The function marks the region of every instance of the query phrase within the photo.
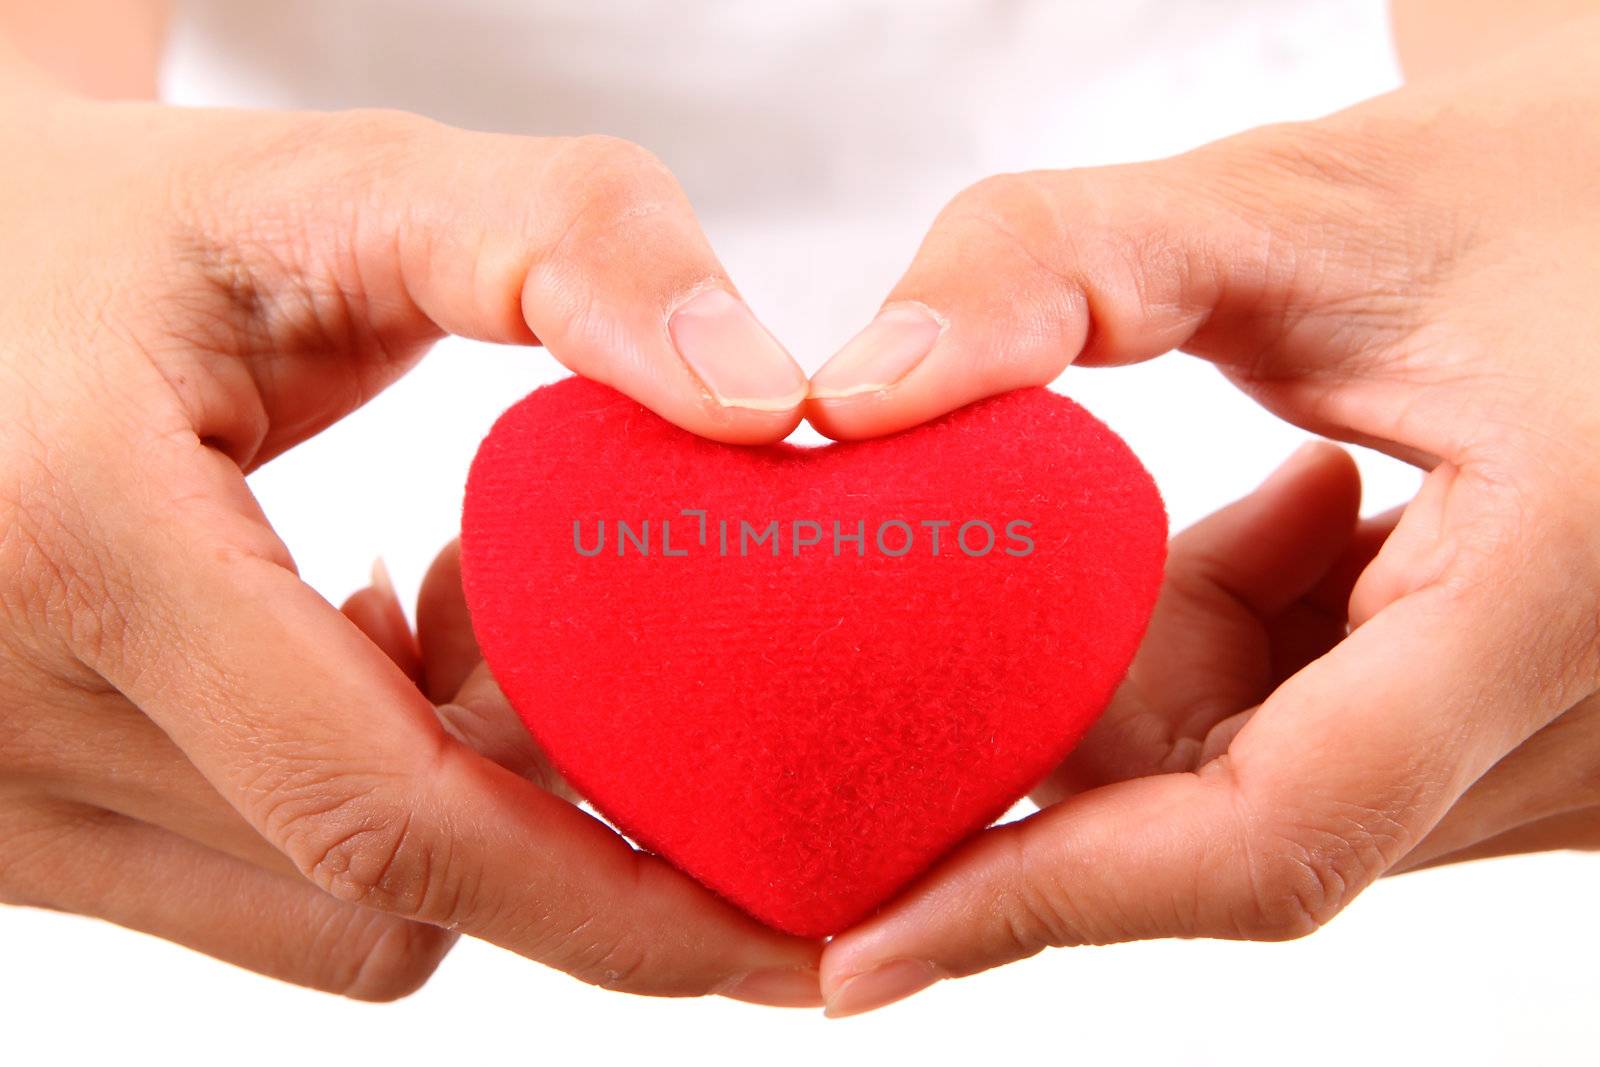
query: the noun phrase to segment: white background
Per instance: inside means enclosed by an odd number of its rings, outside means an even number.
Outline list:
[[[1165,155],[1257,123],[1318,116],[1398,84],[1383,5],[1375,0],[1060,3],[1047,0],[838,0],[678,3],[357,0],[252,4],[182,3],[164,80],[168,97],[185,104],[405,107],[462,125],[527,133],[609,132],[647,143],[680,175],[724,261],[756,310],[809,370],[868,319],[940,205],[961,186],[996,170],[1118,162]],[[577,1061],[772,1062],[1489,1063],[1600,1063],[1594,857],[1551,855],[1410,875],[1380,884],[1314,939],[1287,945],[1168,943],[1063,951],[935,990],[873,1016],[837,1021],[720,1001],[662,1002],[603,993],[483,944],[463,943],[424,991],[395,1005],[361,1005],[280,985],[151,939],[78,918],[0,909],[0,1015],[7,1063],[163,1060],[176,1063]],[[313,443],[272,463],[251,480],[310,581],[333,600],[353,590],[382,553],[409,598],[433,553],[453,535],[467,462],[495,414],[560,370],[546,354],[450,340],[404,382]],[[1069,372],[1056,384],[1120,430],[1155,473],[1177,528],[1249,489],[1305,435],[1256,410],[1203,364],[1176,355],[1136,369]],[[1417,474],[1383,457],[1362,455],[1370,513],[1407,499]]]

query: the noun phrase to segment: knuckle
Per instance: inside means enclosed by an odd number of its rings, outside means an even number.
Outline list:
[[[618,138],[596,135],[567,139],[540,164],[545,209],[532,221],[534,252],[523,286],[523,299],[532,305],[560,311],[565,330],[591,344],[613,345],[601,335],[607,320],[604,308],[632,299],[669,301],[723,276],[683,190],[667,167],[648,150]]]
[[[1006,888],[997,904],[997,935],[1002,943],[996,948],[1006,959],[1028,958],[1046,948],[1097,943],[1108,938],[1096,938],[1085,918],[1071,905],[1071,897],[1058,874],[1056,866],[1024,830],[996,838],[996,846],[1008,851],[1004,865],[1010,872],[1003,882]]]
[[[1302,938],[1318,930],[1343,906],[1345,883],[1336,868],[1321,857],[1309,854],[1298,848],[1276,848],[1268,850],[1263,858],[1253,859],[1249,868],[1250,896],[1236,912],[1231,924],[1233,934],[1242,939],[1256,941],[1284,941]]]
[[[1600,803],[1600,760],[1590,761],[1582,770],[1575,794],[1588,809],[1597,809]],[[1600,810],[1591,810],[1589,819],[1593,822],[1600,823]]]
[[[567,205],[558,242],[570,248],[606,248],[638,220],[679,212],[687,214],[687,200],[669,169],[647,149],[631,142],[599,134],[573,138],[558,155],[554,171],[559,201]]]
[[[1056,300],[1070,303],[1091,292],[1101,294],[1097,317],[1147,319],[1171,303],[1180,279],[1201,269],[1180,228],[1166,223],[1151,206],[1172,199],[1171,178],[1147,167],[1009,173],[988,177],[962,191],[945,207],[935,228],[943,259],[960,264],[982,259],[986,272],[997,273],[1025,291],[1054,293]]]
[[[63,885],[59,869],[63,856],[79,844],[84,831],[93,827],[97,816],[91,812],[64,812],[25,798],[0,796],[0,905],[54,908]]]
[[[569,957],[573,965],[565,969],[571,974],[589,983],[608,990],[648,995],[663,992],[659,978],[660,969],[653,964],[651,949],[624,936],[605,941],[598,941],[584,946],[576,956]]]
[[[0,575],[5,576],[0,586],[0,607],[14,630],[31,629],[42,620],[54,617],[70,585],[69,572],[52,546],[51,532],[60,526],[48,478],[9,477],[0,489]]]
[[[72,671],[69,664],[48,661],[24,662],[0,662],[0,700],[7,708],[0,716],[0,819],[11,806],[26,806],[46,797],[75,796],[98,765],[93,757],[115,748],[131,719],[137,729],[145,723],[116,690],[87,670]],[[0,649],[6,648],[6,641],[0,637]]]
[[[1208,162],[1207,174],[1238,190],[1258,194],[1262,189],[1279,186],[1311,193],[1333,194],[1334,198],[1310,201],[1326,208],[1342,203],[1352,209],[1371,205],[1373,197],[1400,191],[1415,156],[1412,150],[1421,129],[1397,126],[1391,119],[1368,117],[1337,121],[1290,122],[1266,125],[1195,151],[1189,158]]]
[[[170,275],[159,284],[163,327],[179,341],[205,351],[232,355],[279,351],[284,345],[343,351],[366,340],[351,315],[366,283],[360,267],[361,242],[389,241],[391,224],[383,214],[398,176],[438,167],[438,160],[457,154],[441,144],[446,127],[427,118],[398,110],[359,109],[311,115],[277,115],[219,130],[199,129],[194,136],[227,141],[229,166],[208,169],[174,188],[167,259]],[[262,433],[263,416],[250,405],[238,405],[254,426],[233,433],[248,440]],[[353,374],[341,388],[364,400],[362,376]],[[183,396],[197,387],[185,383]]]
[[[341,783],[339,795],[330,801],[314,799],[320,788],[276,803],[268,819],[269,833],[308,880],[337,899],[392,914],[440,925],[456,925],[466,905],[458,872],[452,869],[451,843],[421,831],[411,811],[373,798],[373,792],[349,788],[353,783]]]
[[[985,178],[959,192],[944,209],[939,220],[940,228],[968,231],[992,241],[997,236],[1023,250],[1054,247],[1064,235],[1059,224],[1058,191],[1045,188],[1045,179],[1036,172],[998,174]],[[1052,176],[1051,182],[1061,183],[1071,179],[1071,171]]]
[[[1265,833],[1247,849],[1248,897],[1233,915],[1230,934],[1247,940],[1280,941],[1297,939],[1313,934],[1344,909],[1357,894],[1406,853],[1410,837],[1394,815],[1385,811],[1352,808],[1334,820],[1302,821]]]
[[[312,114],[281,114],[251,118],[249,123],[202,124],[191,130],[191,137],[209,142],[227,141],[229,165],[200,171],[196,177],[174,188],[172,209],[180,251],[194,250],[239,304],[256,311],[266,298],[259,290],[283,268],[285,259],[301,254],[319,233],[317,222],[332,219],[324,208],[360,202],[365,194],[378,192],[377,184],[435,157],[444,125],[405,111],[371,108]],[[329,190],[348,190],[354,195],[329,197]]]
[[[421,988],[433,974],[454,943],[456,937],[445,930],[393,917],[358,914],[358,921],[351,927],[350,944],[327,954],[325,958],[339,967],[339,972],[331,975],[325,985],[330,989],[352,999],[375,1002],[390,1002],[407,996]]]
[[[543,934],[533,954],[538,959],[578,979],[597,986],[617,991],[649,993],[655,991],[651,981],[657,970],[651,966],[649,948],[594,914],[580,914],[566,918],[558,927]]]
[[[983,356],[988,366],[1013,385],[1030,384],[1041,366],[1057,367],[1081,350],[1090,294],[1095,288],[1095,272],[1128,259],[1129,240],[1124,227],[1095,199],[1099,186],[1081,171],[1007,173],[988,177],[963,190],[944,207],[900,286],[907,294],[932,293],[1000,322],[1026,327],[1000,334]],[[975,273],[984,283],[971,285]]]
[[[952,201],[952,206],[961,207],[971,210],[986,210],[1004,214],[1024,207],[1038,197],[1038,178],[1030,172],[1006,172],[987,176],[961,190]]]
[[[32,877],[32,860],[41,845],[39,838],[41,830],[37,820],[30,819],[17,810],[0,811],[0,905],[25,906],[39,904]]]
[[[606,921],[603,916],[589,913],[571,916],[543,936],[535,957],[584,982],[613,991],[647,994],[663,994],[682,991],[660,986],[664,970],[654,965],[652,948],[628,932]]]
[[[64,652],[91,664],[102,662],[125,643],[129,621],[122,609],[130,579],[84,531],[93,529],[63,480],[54,479],[47,468],[40,477],[19,481],[15,492],[0,505],[5,527],[0,533],[0,614],[11,623],[10,632],[25,637],[33,653]]]
[[[406,159],[423,150],[447,128],[436,121],[414,113],[397,109],[379,108],[359,108],[318,116],[315,120],[317,141],[345,158],[352,147],[368,158],[375,155],[381,158]]]
[[[1397,341],[1419,326],[1407,303],[1377,300],[1376,295],[1394,288],[1422,296],[1436,291],[1471,238],[1473,223],[1459,208],[1434,200],[1419,200],[1415,191],[1440,185],[1425,171],[1437,167],[1442,157],[1417,151],[1428,138],[1427,128],[1380,114],[1264,126],[1205,146],[1182,157],[1178,174],[1211,205],[1218,217],[1242,224],[1235,237],[1260,250],[1269,276],[1307,299],[1341,307],[1346,315],[1359,312]],[[1329,249],[1322,262],[1310,264],[1298,250],[1308,246]]]
[[[337,818],[321,820],[295,859],[303,871],[314,883],[339,899],[405,915],[419,913],[431,875],[432,860],[428,850],[417,845],[406,818],[364,816],[352,822]]]
[[[590,134],[572,138],[568,143],[568,158],[576,173],[591,179],[615,178],[620,186],[663,182],[675,188],[677,184],[666,165],[652,152],[643,146],[619,137],[601,134]]]
[[[1545,678],[1567,703],[1574,697],[1586,697],[1600,686],[1600,548],[1596,548],[1592,525],[1587,516],[1565,515],[1561,509],[1546,508],[1538,518],[1544,535],[1523,554],[1503,558],[1544,559],[1550,571],[1545,581],[1538,583],[1538,593],[1523,581],[1514,592],[1526,601],[1531,591],[1543,600],[1539,607],[1546,620],[1544,655],[1549,658]],[[1539,663],[1539,649],[1532,649],[1523,658],[1526,663]],[[1537,686],[1538,677],[1525,680]]]
[[[1487,626],[1481,636],[1486,663],[1498,662],[1498,672],[1481,674],[1489,686],[1521,690],[1527,719],[1522,728],[1534,730],[1600,686],[1600,550],[1595,544],[1592,511],[1571,506],[1575,465],[1564,465],[1559,473],[1548,468],[1559,461],[1542,441],[1537,447],[1522,449],[1537,460],[1496,458],[1463,466],[1456,476],[1461,503],[1453,506],[1449,528],[1431,557],[1424,554],[1432,542],[1413,537],[1410,553],[1395,553],[1391,569],[1403,572],[1415,561],[1411,574],[1436,575],[1431,588],[1442,617],[1494,618],[1510,603],[1542,622],[1538,627]]]
[[[1241,137],[1237,144],[1242,151],[1232,158],[1232,165],[1241,169],[1255,167],[1257,172],[1307,181],[1319,186],[1332,187],[1358,186],[1370,182],[1374,169],[1369,159],[1344,137],[1333,135],[1317,123],[1286,123],[1258,129]]]
[[[648,923],[634,921],[628,911],[619,909],[608,914],[583,908],[548,912],[546,924],[536,937],[529,955],[584,982],[612,991],[657,996],[687,996],[707,993],[710,983],[693,969],[663,958],[668,950],[667,944],[647,935]],[[661,868],[636,858],[630,862],[628,893],[649,900],[660,891],[651,883],[663,873]],[[623,921],[615,921],[610,915],[620,916]]]

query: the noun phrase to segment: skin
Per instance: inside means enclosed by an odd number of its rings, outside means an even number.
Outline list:
[[[835,366],[804,412],[837,438],[888,432],[1005,388],[1051,380],[1069,361],[1122,364],[1180,346],[1210,359],[1271,410],[1316,432],[1383,448],[1431,472],[1404,515],[1361,523],[1353,466],[1335,449],[1311,453],[1248,499],[1179,536],[1150,637],[1104,723],[1040,789],[1041,815],[980,836],[871,921],[820,949],[764,930],[576,809],[478,666],[450,551],[424,584],[415,638],[382,578],[337,612],[308,589],[250,497],[242,474],[341,417],[402,373],[442,331],[548,347],[576,370],[616,385],[693,431],[730,441],[775,440],[795,424],[801,404],[728,405],[684,362],[672,315],[697,293],[732,290],[669,175],[642,150],[610,140],[487,137],[391,114],[268,115],[93,102],[148,90],[137,71],[94,86],[24,39],[0,64],[0,213],[22,256],[0,264],[0,426],[0,899],[98,915],[294,982],[380,1000],[415,989],[462,931],[615,989],[674,995],[716,992],[849,1014],[1051,946],[1170,936],[1288,938],[1316,929],[1380,874],[1476,856],[1595,844],[1600,760],[1595,523],[1600,507],[1594,348],[1600,81],[1591,71],[1600,28],[1589,19],[1472,72],[1421,59],[1416,86],[1324,121],[1258,130],[1158,164],[994,178],[961,195],[940,218],[888,305],[928,315],[935,347],[902,377],[876,382]]]
[[[53,0],[49,3],[35,3],[28,0],[0,0],[0,36],[20,59],[64,89],[92,99],[150,99],[156,96],[158,68],[171,11],[170,0]]]
[[[1495,0],[1395,0],[1391,5],[1391,20],[1397,50],[1408,82],[1450,75],[1468,65],[1479,63],[1524,45],[1549,32],[1551,28],[1594,11],[1594,0],[1525,0],[1512,5]]]
[[[1600,248],[1599,18],[1589,14],[1477,67],[1436,68],[1408,88],[1320,121],[1259,129],[1169,160],[1126,167],[999,176],[962,193],[939,217],[885,308],[927,308],[939,326],[930,352],[894,382],[849,381],[861,360],[817,372],[808,418],[839,439],[886,433],[1002,389],[1051,381],[1067,363],[1125,365],[1178,347],[1206,358],[1272,412],[1319,434],[1374,446],[1428,470],[1420,495],[1384,528],[1356,523],[1357,485],[1350,461],[1326,450],[1175,541],[1168,583],[1147,643],[1103,724],[1040,790],[1041,814],[978,836],[875,918],[833,940],[824,954],[822,981],[831,1014],[863,1012],[931,984],[1059,947],[1162,937],[1292,939],[1317,930],[1381,875],[1456,859],[1600,844],[1600,476],[1600,379],[1595,375]]]
[[[774,1004],[817,1004],[817,947],[767,930],[576,807],[500,720],[483,717],[485,677],[466,677],[470,638],[433,639],[443,617],[462,630],[464,607],[425,589],[420,650],[381,587],[339,612],[306,586],[245,485],[244,474],[348,413],[408,369],[442,332],[548,347],[575,369],[623,388],[693,431],[732,442],[780,439],[797,422],[805,380],[779,349],[767,370],[792,382],[786,404],[720,403],[681,351],[681,307],[709,292],[737,316],[738,299],[673,178],[643,149],[607,138],[545,139],[468,134],[397,113],[259,114],[104,102],[76,95],[13,52],[0,55],[0,220],[14,249],[0,273],[0,697],[0,900],[98,916],[290,981],[374,1000],[416,989],[459,933],[476,935],[610,989],[665,995],[719,993]],[[703,316],[687,328],[702,340],[717,327]]]

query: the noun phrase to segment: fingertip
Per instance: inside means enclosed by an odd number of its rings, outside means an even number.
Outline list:
[[[571,366],[582,375],[617,390],[683,430],[719,443],[740,446],[757,446],[779,442],[791,433],[801,421],[805,399],[805,374],[790,360],[795,384],[780,395],[733,397],[720,395],[692,371],[685,361],[675,359],[665,374],[644,374],[625,368]],[[790,377],[789,370],[779,370],[779,376]]]
[[[420,655],[416,640],[405,617],[383,564],[380,559],[373,567],[374,585],[357,590],[341,606],[340,611],[414,683],[419,683],[422,675]]]
[[[885,436],[917,426],[972,403],[1019,388],[1048,384],[1065,368],[1079,347],[1071,337],[1048,343],[1019,334],[1015,325],[998,312],[983,308],[962,308],[963,321],[980,324],[964,333],[953,318],[919,301],[901,300],[890,304],[862,331],[843,346],[813,377],[805,402],[804,416],[823,436],[842,441]]]
[[[1360,477],[1352,457],[1341,447],[1321,440],[1305,443],[1262,482],[1258,489],[1179,533],[1170,544],[1168,574],[1186,573],[1236,599],[1264,617],[1272,617],[1315,588],[1335,564],[1355,535],[1361,498]],[[1192,596],[1197,587],[1192,583],[1183,587]]]
[[[1338,491],[1343,499],[1353,498],[1358,505],[1361,481],[1359,469],[1353,457],[1347,450],[1335,442],[1315,437],[1303,443],[1268,479],[1269,483],[1282,477],[1288,482],[1317,482],[1330,491]]]
[[[417,609],[417,632],[425,691],[432,702],[441,704],[454,699],[482,658],[472,625],[461,577],[460,543],[458,538],[444,547],[430,566],[419,591]]]
[[[821,1008],[825,1002],[820,988],[817,967],[811,966],[794,968],[769,968],[753,971],[737,978],[717,991],[719,995],[734,1000],[771,1007],[800,1008]]]
[[[1263,483],[1260,492],[1267,499],[1272,511],[1280,515],[1289,512],[1293,527],[1342,545],[1354,537],[1361,505],[1362,483],[1358,466],[1348,451],[1334,442],[1315,438],[1303,444]]]
[[[369,586],[364,586],[351,593],[341,604],[339,610],[365,633],[369,630],[365,623],[374,616],[375,607],[380,601],[376,591]]]
[[[910,997],[926,989],[946,977],[943,971],[931,961],[907,958],[887,961],[859,974],[833,980],[825,992],[825,1017],[832,1019],[847,1017],[874,1011]]]
[[[886,305],[870,323],[841,347],[811,378],[805,401],[805,417],[818,431],[835,440],[851,440],[888,435],[954,409],[966,402],[947,374],[940,374],[940,361],[932,358],[948,331],[948,319],[919,301],[900,301]]]
[[[1307,594],[1307,601],[1330,617],[1343,618],[1349,626],[1358,625],[1370,616],[1372,608],[1367,603],[1352,603],[1354,592],[1362,576],[1373,562],[1393,530],[1396,516],[1392,513],[1360,520],[1350,541],[1343,553],[1316,587]]]
[[[1345,449],[1330,441],[1313,439],[1303,443],[1266,478],[1244,503],[1254,514],[1255,524],[1280,524],[1306,534],[1336,536],[1341,543],[1352,537],[1359,514],[1362,488],[1359,470],[1353,458]]]
[[[985,956],[985,918],[994,914],[1003,886],[1016,875],[1010,868],[1015,858],[1014,831],[981,832],[868,919],[832,938],[822,952],[819,972],[826,1016],[836,1018],[865,1013],[910,996],[934,982],[983,969],[1003,961]]]
[[[804,417],[818,432],[835,441],[861,440],[891,435],[943,416],[968,404],[1005,391],[1009,386],[970,390],[950,381],[934,367],[880,390],[840,396],[808,396],[804,408]]]
[[[399,600],[389,569],[382,557],[376,557],[372,565],[370,574],[371,588],[382,600],[393,604],[395,608],[399,608]]]
[[[803,408],[805,420],[823,436],[835,441],[850,441],[886,435],[902,428],[891,406],[885,403],[888,397],[863,397],[832,399],[808,397]]]
[[[709,395],[704,396],[697,409],[668,420],[697,435],[720,443],[742,446],[757,446],[775,443],[784,439],[798,426],[802,418],[804,397],[803,390],[791,395],[785,405],[768,410],[726,404]]]
[[[803,395],[796,393],[791,405],[767,410],[723,404],[686,372],[679,381],[667,385],[612,378],[600,375],[585,375],[626,395],[677,427],[710,441],[735,446],[763,446],[783,440],[799,425],[803,412]]]
[[[846,400],[859,396],[887,391],[904,379],[929,356],[947,329],[948,321],[921,302],[908,301],[887,306],[820,368],[809,384],[808,397],[819,401]]]
[[[820,986],[827,1018],[841,1018],[870,1012],[909,997],[942,980],[985,967],[987,963],[957,971],[943,955],[954,950],[957,956],[964,953],[950,941],[954,930],[980,926],[969,909],[974,905],[968,894],[986,895],[970,870],[943,868],[859,925],[834,937],[823,951],[819,967]],[[980,850],[984,839],[976,841]]]
[[[708,438],[734,444],[762,444],[782,439],[798,425],[808,386],[806,376],[784,346],[767,330],[744,301],[724,287],[712,286],[693,293],[668,314],[667,331],[672,346],[686,373],[680,377],[692,384],[697,402],[682,409],[684,418],[675,418],[671,411],[644,401],[686,429]]]
[[[452,623],[459,621],[465,615],[465,596],[462,583],[460,541],[457,537],[440,550],[424,575],[418,594],[417,610],[419,630],[425,630],[441,618]]]

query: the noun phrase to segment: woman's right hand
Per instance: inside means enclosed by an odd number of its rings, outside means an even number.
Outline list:
[[[99,916],[288,980],[369,999],[402,995],[425,979],[455,932],[473,934],[606,987],[668,996],[720,992],[765,1003],[816,1004],[816,946],[768,931],[561,798],[463,744],[413,682],[363,631],[299,580],[288,552],[252,499],[243,475],[348,413],[396,378],[445,330],[503,343],[543,343],[577,371],[616,386],[688,429],[727,441],[774,441],[796,424],[805,378],[739,300],[670,174],[642,149],[607,138],[550,139],[468,134],[399,114],[254,114],[91,102],[63,95],[0,62],[0,226],[8,236],[0,309],[0,899]]]

